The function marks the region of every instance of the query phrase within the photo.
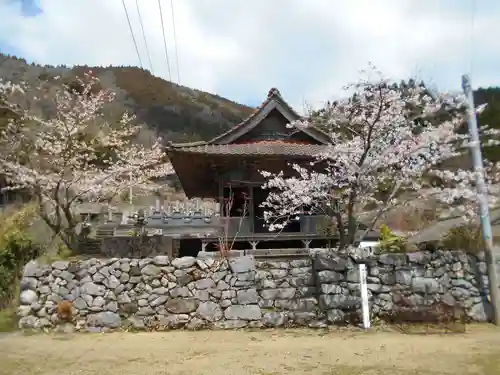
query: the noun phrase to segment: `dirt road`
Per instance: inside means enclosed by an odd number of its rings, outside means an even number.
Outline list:
[[[0,337],[0,374],[60,375],[115,374],[145,375],[149,374],[230,375],[256,374],[261,375],[292,374],[324,375],[328,374],[349,375],[357,374],[370,375],[386,374],[455,375],[469,374],[488,375],[500,374],[500,330],[490,326],[477,326],[470,329],[466,334],[418,336],[384,332],[365,333],[361,332],[330,332],[307,330],[232,331],[207,331],[195,332],[177,331],[161,333],[135,333],[40,335],[16,335]]]

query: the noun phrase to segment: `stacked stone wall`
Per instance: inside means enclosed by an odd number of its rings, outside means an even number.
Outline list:
[[[435,252],[418,252],[406,254],[384,254],[362,261],[367,267],[367,285],[371,317],[387,316],[395,312],[397,308],[403,304],[408,307],[418,308],[436,303],[441,303],[465,312],[468,318],[474,321],[489,321],[493,313],[488,298],[488,279],[485,259],[482,253],[474,256],[458,251],[437,251]],[[360,315],[361,304],[358,263],[351,258],[338,256],[333,253],[320,253],[315,258],[315,270],[319,287],[319,304],[329,323],[349,321],[351,314]]]
[[[348,316],[359,315],[361,305],[358,260],[329,251],[312,250],[310,258],[282,261],[256,261],[251,255],[218,261],[208,257],[187,257],[171,259],[165,255],[139,259],[117,258],[103,260],[93,259],[75,262],[59,261],[47,266],[32,262],[26,265],[21,283],[19,327],[29,329],[51,329],[70,326],[83,331],[103,331],[113,329],[175,329],[287,327],[302,326],[319,327],[346,322]],[[385,254],[361,261],[367,265],[370,310],[373,317],[390,313],[402,298],[417,307],[431,300],[462,308],[472,320],[485,321],[491,319],[491,307],[488,301],[486,266],[483,255],[471,256],[461,252],[440,251],[405,254]],[[61,309],[66,303],[71,314],[61,314]]]

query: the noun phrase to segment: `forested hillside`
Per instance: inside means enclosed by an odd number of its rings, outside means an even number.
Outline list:
[[[146,124],[145,136],[149,135],[151,131],[173,142],[208,140],[233,126],[249,115],[253,109],[222,97],[173,83],[152,75],[149,71],[135,67],[97,67],[81,66],[70,68],[63,66],[43,66],[27,63],[24,59],[6,55],[0,53],[0,78],[15,82],[24,81],[34,85],[50,81],[59,76],[63,82],[70,83],[77,76],[91,70],[99,77],[103,86],[114,91],[117,95],[115,106],[109,112],[108,117],[120,116],[125,110],[137,116],[138,120]],[[474,94],[476,105],[488,103],[488,107],[479,117],[479,124],[500,128],[500,87],[490,87],[477,89]],[[500,160],[500,152],[497,147],[485,150],[486,156]],[[406,83],[402,80],[401,85],[411,84],[411,80]],[[0,111],[0,122],[3,115]]]
[[[488,102],[488,105],[484,111],[479,115],[479,125],[488,125],[496,129],[500,129],[500,87],[490,87],[488,88],[480,88],[474,92],[474,97],[475,103],[477,106]],[[484,151],[486,157],[491,160],[500,161],[500,149],[499,145],[494,147],[486,148]]]
[[[0,79],[16,82],[24,81],[32,85],[53,81],[54,77],[61,77],[62,82],[71,83],[74,78],[90,70],[99,77],[103,86],[116,92],[117,96],[113,114],[118,116],[126,110],[136,115],[138,120],[146,124],[148,128],[164,138],[175,142],[201,140],[207,140],[221,133],[248,116],[252,109],[216,95],[178,85],[158,77],[153,76],[149,71],[134,67],[96,67],[82,66],[70,68],[63,66],[43,66],[27,63],[24,59],[0,54]]]

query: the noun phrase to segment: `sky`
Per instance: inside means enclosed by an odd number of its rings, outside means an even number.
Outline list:
[[[500,19],[500,0],[342,0],[173,0],[175,28],[175,40],[170,0],[161,0],[170,69],[169,73],[157,0],[137,0],[151,60],[150,64],[140,24],[135,0],[125,0],[143,66],[159,76],[183,85],[217,94],[243,104],[254,106],[263,101],[270,87],[277,87],[285,99],[298,110],[304,109],[305,105],[317,107],[327,100],[341,96],[343,85],[355,81],[362,69],[373,63],[387,76],[399,81],[411,77],[424,80],[430,86],[441,91],[460,89],[462,74],[469,73],[474,87],[500,85],[500,41],[497,24]],[[140,65],[121,0],[0,0],[0,50],[41,64],[64,65],[85,64],[90,65]]]

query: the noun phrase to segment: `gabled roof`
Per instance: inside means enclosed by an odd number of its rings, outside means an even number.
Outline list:
[[[228,145],[234,143],[239,138],[247,133],[254,128],[266,118],[269,113],[275,109],[281,113],[290,123],[302,119],[302,118],[282,97],[278,89],[270,88],[266,100],[260,106],[256,108],[252,114],[229,130],[214,138],[206,142],[202,141],[196,142],[177,144],[168,144],[172,148],[190,148],[195,146],[218,145]],[[329,143],[329,136],[321,130],[313,126],[303,127],[297,130],[303,132],[321,144],[326,145]]]
[[[282,97],[278,89],[274,88],[271,88],[268,93],[266,100],[248,117],[240,123],[231,129],[207,142],[207,144],[228,144],[233,142],[248,132],[255,127],[274,109],[278,110],[290,123],[302,119],[302,118]],[[328,143],[328,137],[325,133],[318,129],[313,127],[309,127],[299,129],[311,137],[324,144]]]

